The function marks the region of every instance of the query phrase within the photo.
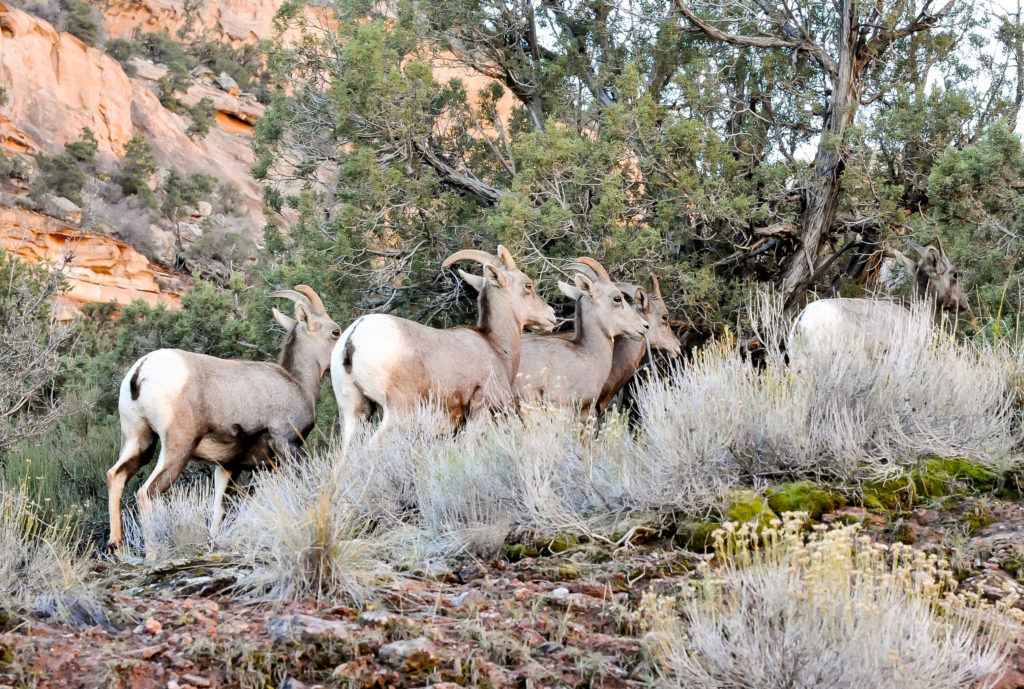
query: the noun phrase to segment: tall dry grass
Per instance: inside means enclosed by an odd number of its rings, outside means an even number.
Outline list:
[[[444,433],[445,419],[436,409],[425,408],[399,421],[385,438],[368,431],[356,439],[346,456],[332,446],[295,465],[258,476],[252,490],[229,516],[216,547],[239,553],[255,573],[246,585],[252,593],[273,598],[304,596],[360,598],[377,576],[460,553],[483,557],[501,554],[510,540],[543,539],[568,532],[610,541],[625,522],[663,511],[700,516],[716,508],[738,485],[805,477],[821,477],[848,483],[907,470],[926,454],[964,457],[998,470],[1014,462],[1019,435],[1014,402],[1015,350],[1006,346],[956,343],[915,311],[899,328],[845,343],[843,354],[812,352],[797,365],[787,366],[779,350],[772,351],[762,371],[743,358],[728,339],[707,346],[693,361],[646,385],[638,394],[641,424],[634,430],[620,416],[608,415],[598,428],[580,426],[570,411],[544,408],[524,409],[521,415],[475,420],[457,434]],[[196,511],[189,517],[157,517],[145,539],[167,557],[197,547]],[[753,309],[763,337],[786,330],[777,302],[765,297]]]
[[[720,566],[713,570],[705,565],[699,579],[676,599],[649,594],[642,604],[651,630],[645,642],[662,671],[665,685],[697,689],[754,688],[806,689],[839,685],[851,689],[918,689],[990,686],[1009,654],[1019,627],[976,600],[957,593],[951,570],[936,558],[897,543],[890,549],[858,534],[856,526],[818,529],[807,536],[802,518],[789,514],[785,523],[760,532],[730,524],[716,544]]]

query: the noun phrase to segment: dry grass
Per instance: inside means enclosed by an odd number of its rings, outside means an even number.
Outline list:
[[[957,594],[949,568],[934,557],[898,544],[889,549],[857,534],[856,526],[817,530],[806,536],[800,516],[790,515],[785,522],[758,534],[744,526],[731,525],[716,544],[722,566],[714,570],[705,567],[701,579],[678,599],[650,595],[643,601],[651,630],[645,641],[662,668],[666,685],[699,689],[743,687],[807,689],[840,683],[850,689],[916,689],[984,686],[999,671],[1011,648],[1017,627],[1005,617],[993,615],[975,599]]]
[[[31,610],[44,615],[83,624],[94,624],[104,621],[105,617],[96,586],[90,582],[91,553],[81,547],[80,535],[72,515],[58,523],[47,523],[39,516],[43,510],[29,498],[26,486],[12,488],[0,485],[0,565],[0,606],[21,610]]]

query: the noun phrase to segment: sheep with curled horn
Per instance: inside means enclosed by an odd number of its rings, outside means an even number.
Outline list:
[[[459,261],[470,260],[482,265],[482,275],[457,271],[478,293],[478,317],[476,326],[439,329],[387,314],[371,314],[360,317],[347,328],[332,353],[332,382],[340,410],[344,448],[348,447],[359,425],[369,418],[375,407],[382,411],[378,434],[386,431],[395,413],[412,411],[424,400],[432,399],[448,412],[454,428],[461,426],[469,415],[514,404],[512,385],[520,364],[520,347],[524,326],[552,330],[556,322],[553,309],[534,291],[533,281],[519,269],[506,247],[498,245],[499,258],[480,250],[461,250],[448,257],[442,264],[443,269]]]
[[[906,306],[898,302],[866,298],[829,298],[818,300],[807,305],[792,323],[787,341],[787,351],[791,360],[803,358],[806,352],[818,350],[872,332],[901,327],[909,315]],[[968,296],[960,283],[960,272],[948,257],[940,239],[936,237],[928,246],[922,246],[909,241],[909,245],[920,257],[916,260],[894,249],[890,253],[907,269],[912,281],[912,300],[926,304],[937,318],[943,311],[958,312],[969,308]]]
[[[649,328],[647,320],[633,309],[619,288],[602,265],[591,257],[579,257],[567,267],[575,271],[574,285],[559,281],[559,290],[577,303],[572,336],[528,336],[524,338],[520,372],[516,382],[516,390],[521,399],[528,402],[544,401],[558,405],[577,405],[588,411],[597,401],[611,371],[615,338],[623,336],[643,344]]]
[[[212,529],[215,534],[224,515],[223,500],[232,478],[242,469],[266,467],[273,460],[286,460],[298,454],[315,422],[322,377],[329,367],[331,350],[341,335],[340,327],[329,317],[319,296],[307,285],[299,285],[293,290],[277,290],[269,296],[290,299],[296,304],[294,319],[273,308],[273,316],[287,332],[277,363],[225,359],[174,349],[162,349],[144,355],[131,366],[120,386],[118,407],[123,441],[117,463],[107,472],[111,547],[119,548],[122,542],[121,499],[125,484],[153,458],[159,439],[160,449],[155,468],[137,493],[140,510],[150,509],[152,498],[167,491],[192,458],[213,464],[215,488]]]
[[[662,296],[658,277],[652,273],[651,278],[653,290],[649,293],[639,286],[624,282],[616,283],[634,310],[646,320],[649,327],[645,342],[620,335],[614,341],[611,370],[598,397],[597,406],[598,413],[603,413],[615,397],[637,372],[649,349],[664,351],[673,359],[681,354],[681,343],[672,328],[669,312]]]

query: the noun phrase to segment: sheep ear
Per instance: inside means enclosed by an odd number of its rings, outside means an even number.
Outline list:
[[[917,268],[917,262],[901,252],[897,250],[893,250],[893,254],[910,274],[913,274]]]
[[[594,282],[587,276],[581,273],[576,273],[574,276],[574,281],[577,288],[583,292],[588,294],[595,298],[597,296]]]
[[[583,296],[583,292],[577,287],[561,281],[557,283],[559,289],[564,296],[575,301],[579,299]]]
[[[649,310],[650,304],[647,294],[642,288],[638,287],[637,288],[634,293],[634,302],[645,313]]]
[[[312,332],[318,331],[320,327],[320,322],[313,316],[313,312],[311,308],[305,304],[301,303],[296,303],[296,319],[303,324]]]
[[[943,275],[946,271],[946,262],[944,254],[940,249],[934,247],[930,247],[927,260],[934,269],[937,275]]]
[[[490,264],[485,264],[483,267],[483,276],[489,281],[503,288],[509,287],[510,283],[510,279],[506,272],[498,267]]]
[[[296,325],[297,321],[283,313],[276,308],[272,308],[272,314],[277,323],[282,326],[285,330],[289,331]]]
[[[487,281],[485,277],[469,273],[458,268],[458,272],[464,281],[465,281],[473,287],[478,293],[483,291]]]

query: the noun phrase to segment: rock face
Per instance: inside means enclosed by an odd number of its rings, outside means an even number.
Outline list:
[[[173,33],[184,26],[187,18],[191,18],[195,29],[205,29],[211,38],[237,45],[272,37],[274,32],[273,19],[284,0],[217,0],[201,3],[197,9],[186,13],[184,0],[113,0],[102,4],[104,26],[109,36],[127,38],[137,29],[146,32],[157,32],[165,29]]]
[[[176,308],[180,302],[179,296],[184,287],[178,278],[155,267],[140,253],[128,245],[103,235],[85,233],[48,216],[17,208],[0,208],[0,246],[32,263],[47,262],[59,263],[68,250],[74,256],[64,272],[71,287],[62,297],[57,313],[61,319],[70,319],[78,308],[87,303],[115,301],[127,305],[134,299],[142,299],[152,305],[163,303]]]
[[[165,168],[173,166],[189,173],[205,172],[237,184],[245,197],[254,236],[258,236],[265,222],[261,208],[261,189],[248,173],[252,162],[249,127],[262,113],[262,106],[249,99],[229,94],[212,86],[196,85],[185,99],[191,105],[207,95],[218,110],[217,122],[228,126],[214,128],[201,142],[186,136],[189,120],[164,108],[152,89],[152,82],[144,77],[128,78],[120,64],[99,50],[87,46],[71,34],[58,32],[46,22],[18,9],[7,7],[0,1],[0,87],[6,89],[9,103],[0,109],[0,144],[12,151],[33,152],[39,150],[56,153],[68,142],[77,140],[83,127],[89,127],[96,135],[100,152],[120,157],[129,138],[141,132],[152,146],[156,163]]]

